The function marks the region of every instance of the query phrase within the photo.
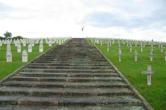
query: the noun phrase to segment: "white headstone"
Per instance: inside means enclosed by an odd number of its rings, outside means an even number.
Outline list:
[[[128,48],[129,45],[128,40],[126,45]]]
[[[121,62],[121,58],[122,54],[121,49],[119,49],[119,53],[118,54],[119,58],[119,62]]]
[[[12,62],[12,54],[10,50],[9,51],[7,50],[6,54],[6,58],[7,62]]]
[[[51,48],[52,45],[52,42],[50,40],[48,44]]]
[[[109,47],[110,49],[109,43],[107,43],[107,52],[109,52]]]
[[[153,53],[153,44],[151,44],[151,50]]]
[[[36,44],[34,42],[31,43],[32,47]]]
[[[163,45],[161,45],[160,50],[161,48],[161,53],[163,53]]]
[[[135,62],[137,62],[138,56],[138,54],[136,50],[134,54],[135,58]]]
[[[7,51],[11,51],[11,47],[10,44],[7,44]]]
[[[28,46],[28,52],[30,52],[31,54],[32,50],[32,45],[30,43]]]
[[[153,51],[151,49],[150,56],[150,61],[153,61]]]
[[[40,43],[39,48],[39,52],[43,52],[43,43]]]
[[[26,44],[26,41],[23,41],[23,45],[25,48]]]
[[[100,40],[100,46],[104,45],[103,44],[102,40],[101,42]]]
[[[164,54],[165,56],[165,62],[166,60],[166,50]]]
[[[130,54],[132,51],[132,44],[130,44]]]
[[[110,40],[109,44],[110,48],[112,44]]]
[[[138,44],[138,43],[136,40],[135,45],[136,48]]]
[[[19,43],[17,46],[17,52],[20,53],[21,51],[21,45]]]
[[[143,45],[143,47],[146,47],[146,42],[144,42]]]
[[[26,50],[25,49],[22,53],[22,62],[27,62],[28,60],[28,55]]]
[[[143,51],[143,45],[141,41],[140,48],[142,54]]]
[[[118,43],[118,47],[120,50],[121,46],[120,43]]]
[[[114,45],[115,41],[115,40],[113,40],[112,42]]]
[[[0,40],[0,46],[2,46],[2,42]]]

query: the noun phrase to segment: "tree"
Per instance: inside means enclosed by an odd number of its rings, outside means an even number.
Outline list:
[[[5,38],[1,36],[0,35],[0,40],[3,40]]]
[[[13,39],[23,39],[23,37],[21,36],[17,36],[13,37]]]
[[[12,33],[7,31],[8,32],[4,33],[5,40],[6,39],[11,39],[12,37]]]

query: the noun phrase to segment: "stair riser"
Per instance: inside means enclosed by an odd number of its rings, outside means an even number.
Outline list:
[[[93,85],[95,86],[88,85],[84,86],[86,85],[74,86],[75,85],[71,86],[59,85],[39,85],[25,84],[27,85],[19,84],[3,84],[3,86],[10,87],[8,86],[13,87],[32,87],[47,88],[117,88],[118,87],[122,88],[126,88],[129,86],[127,85]]]
[[[115,93],[93,93],[95,92],[89,93],[83,93],[69,92],[68,93],[66,92],[62,93],[64,92],[54,92],[56,93],[50,92],[1,92],[0,90],[0,94],[5,96],[6,94],[6,96],[19,95],[27,96],[40,97],[51,97],[49,96],[58,97],[63,97],[67,96],[74,97],[86,96],[84,97],[93,96],[109,96],[107,97],[112,96],[119,96],[124,95],[122,96],[129,95],[135,95],[131,92],[127,92]]]
[[[13,79],[9,79],[9,81],[38,81],[43,82],[41,81],[45,82],[43,81],[56,82],[95,82],[93,83],[98,82],[106,82],[119,81],[119,82],[124,80],[117,79],[113,80],[114,79],[110,80],[111,79],[104,80],[98,79],[94,80],[88,79],[90,80],[86,79],[77,79],[79,80],[74,79],[76,80],[70,79],[65,78],[67,79],[43,79],[35,78],[37,79],[33,78],[11,78]]]

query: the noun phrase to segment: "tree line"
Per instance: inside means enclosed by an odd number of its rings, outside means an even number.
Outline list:
[[[13,39],[23,39],[23,37],[21,36],[17,36],[13,37],[11,32],[7,32],[9,31],[5,32],[3,35],[5,36],[0,36],[0,40]]]

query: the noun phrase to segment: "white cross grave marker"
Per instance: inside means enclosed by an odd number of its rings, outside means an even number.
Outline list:
[[[100,40],[100,46],[104,45],[103,44],[102,40],[101,42]]]
[[[164,54],[165,56],[165,62],[166,60],[166,50]]]
[[[7,62],[12,62],[12,54],[10,50],[7,50],[6,57]]]
[[[138,54],[136,50],[134,54],[135,58],[135,62],[137,62],[138,58]]]
[[[130,44],[130,54],[132,51],[132,44]]]
[[[151,44],[151,51],[153,51],[153,44]]]
[[[109,47],[110,49],[109,43],[107,43],[107,52],[109,52]]]
[[[151,65],[148,65],[147,70],[148,71],[143,71],[142,74],[147,74],[147,85],[150,86],[151,84],[151,75],[154,74],[155,74],[155,72],[151,70]]]
[[[19,43],[17,46],[17,52],[20,53],[21,51],[21,45]]]
[[[121,62],[121,58],[122,54],[121,49],[119,49],[119,53],[118,54],[119,58],[119,62]]]
[[[141,54],[143,51],[143,46],[141,41],[140,50],[141,48]]]
[[[32,51],[32,45],[30,43],[28,46],[28,52],[31,53]]]
[[[50,40],[48,44],[49,46],[50,48],[52,46],[52,42]]]
[[[7,51],[11,51],[11,47],[10,44],[7,44]]]
[[[23,41],[23,45],[25,48],[26,44],[26,41]]]
[[[0,40],[0,46],[2,46],[2,42]]]
[[[28,60],[28,55],[26,50],[25,49],[22,53],[22,62],[27,62]]]
[[[43,52],[43,43],[40,43],[39,48],[39,52]]]
[[[150,60],[152,63],[153,59],[153,51],[151,49],[150,56]]]
[[[163,53],[163,45],[161,45],[160,50],[161,48],[161,53]]]

